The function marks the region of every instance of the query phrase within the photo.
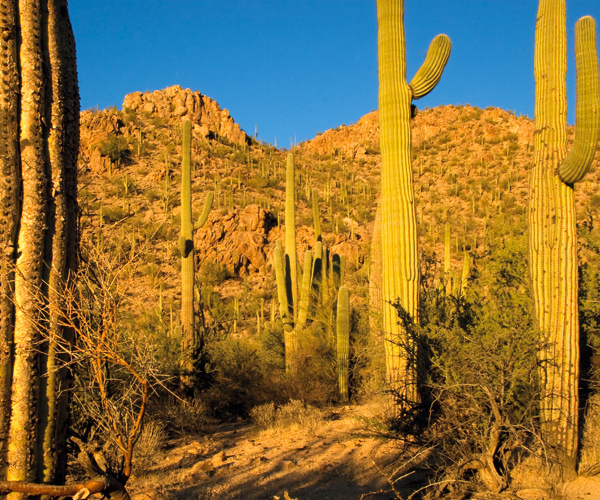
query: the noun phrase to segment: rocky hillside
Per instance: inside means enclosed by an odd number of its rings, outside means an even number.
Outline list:
[[[161,91],[130,94],[124,98],[123,110],[83,111],[81,124],[80,183],[83,234],[87,243],[122,265],[128,260],[136,261],[126,285],[135,293],[136,305],[131,305],[133,316],[158,313],[165,323],[176,324],[179,290],[177,239],[179,232],[181,125],[185,117],[193,121],[193,207],[199,216],[208,191],[215,191],[215,201],[207,224],[195,234],[199,277],[224,305],[220,321],[233,325],[232,296],[244,297],[237,327],[250,332],[256,329],[256,314],[273,303],[272,251],[275,240],[282,238],[285,157],[288,152],[251,140],[216,102],[198,92],[172,87]],[[419,112],[413,123],[413,155],[422,251],[443,256],[445,224],[450,224],[453,266],[460,269],[464,250],[483,256],[489,246],[512,237],[521,238],[526,228],[527,172],[533,161],[533,125],[531,120],[496,108],[480,109],[466,105],[440,107]],[[356,308],[366,300],[369,245],[378,195],[379,169],[378,115],[374,110],[355,124],[326,132],[296,147],[299,243],[306,248],[315,244],[308,200],[312,187],[318,187],[324,239],[334,251],[346,254],[347,278]],[[589,176],[575,188],[580,220],[594,220],[600,207],[597,160]]]

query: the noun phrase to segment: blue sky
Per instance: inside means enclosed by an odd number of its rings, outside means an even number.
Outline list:
[[[125,95],[135,91],[152,91],[177,84],[215,98],[251,136],[257,126],[259,138],[272,144],[277,137],[278,146],[288,146],[295,137],[300,142],[330,128],[355,122],[378,105],[376,0],[70,0],[69,9],[77,44],[81,108],[121,106]],[[452,41],[452,54],[441,81],[431,94],[415,103],[421,108],[447,104],[471,104],[481,107],[496,106],[533,117],[534,84],[533,73],[533,44],[537,0],[405,0],[408,78],[412,76],[422,62],[431,39],[438,33],[447,33]],[[572,44],[574,23],[582,15],[593,15],[600,23],[600,0],[567,0],[567,29],[569,36],[569,120],[573,121],[573,104],[575,91]]]

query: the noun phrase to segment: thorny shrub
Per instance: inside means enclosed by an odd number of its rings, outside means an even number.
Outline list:
[[[475,478],[484,483],[486,488],[498,491],[507,486],[511,472],[522,460],[524,451],[537,440],[536,421],[538,394],[536,383],[538,335],[533,323],[526,281],[527,274],[525,253],[522,246],[512,243],[492,251],[462,294],[446,294],[444,284],[434,281],[433,259],[424,259],[423,287],[420,306],[420,324],[416,325],[398,304],[400,318],[417,348],[421,397],[420,405],[412,405],[399,401],[401,410],[394,427],[409,452],[414,453],[415,448],[431,449],[430,465],[434,466],[436,482],[441,480],[441,489],[464,484],[464,479]]]

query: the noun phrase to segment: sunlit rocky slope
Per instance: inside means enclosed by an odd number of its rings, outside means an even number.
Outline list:
[[[257,311],[262,321],[268,321],[275,291],[271,255],[275,240],[283,238],[284,171],[286,151],[262,144],[242,131],[230,115],[213,100],[196,92],[173,87],[161,91],[130,94],[124,98],[123,109],[90,110],[82,112],[80,163],[80,201],[84,241],[121,267],[130,260],[131,269],[123,283],[132,292],[129,306],[132,319],[159,317],[167,331],[176,329],[179,303],[178,246],[180,203],[181,123],[187,117],[193,122],[193,208],[199,217],[208,191],[215,191],[215,201],[207,224],[195,234],[198,277],[204,284],[203,291],[221,304],[219,317],[207,307],[206,321],[218,321],[233,328],[234,312],[233,297],[241,298],[235,331],[251,333],[257,329]],[[484,255],[490,245],[497,245],[509,238],[521,238],[526,229],[527,173],[533,162],[533,121],[499,109],[451,105],[420,111],[413,122],[414,174],[422,252],[444,257],[445,224],[450,226],[452,267],[460,269],[465,249],[475,257]],[[333,250],[346,256],[346,278],[355,308],[366,302],[369,247],[378,197],[379,167],[378,116],[375,110],[354,123],[329,130],[294,148],[297,167],[298,239],[303,248],[314,244],[309,197],[312,187],[318,188],[324,239]],[[590,175],[575,188],[580,222],[594,225],[600,208],[599,173],[596,159]]]

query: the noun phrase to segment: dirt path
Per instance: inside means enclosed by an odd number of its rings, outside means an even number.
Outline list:
[[[291,425],[280,425],[261,431],[255,425],[244,423],[221,426],[215,433],[187,444],[179,444],[166,451],[149,473],[143,477],[132,480],[131,491],[135,500],[166,499],[239,499],[250,500],[284,498],[287,491],[290,498],[327,500],[360,499],[362,494],[373,493],[366,498],[376,500],[396,498],[391,492],[380,492],[391,488],[379,469],[395,457],[393,447],[365,431],[365,416],[367,412],[364,407],[347,407],[338,411],[330,412],[317,421]]]
[[[310,414],[293,413],[288,421],[279,421],[262,431],[257,425],[245,422],[218,426],[213,432],[197,439],[174,443],[156,457],[154,466],[142,477],[132,478],[129,487],[133,500],[222,500],[293,500],[379,500],[399,498],[392,490],[382,470],[395,479],[399,476],[395,444],[377,437],[375,432],[367,432],[369,419],[378,411],[376,405],[366,406],[352,406],[321,412],[314,410]],[[475,493],[471,497],[478,500],[600,500],[600,476],[590,478],[582,477],[562,488],[539,489],[531,488],[497,494],[491,493]],[[410,476],[395,484],[402,498],[408,498],[412,492],[427,484],[427,477],[422,473]]]

